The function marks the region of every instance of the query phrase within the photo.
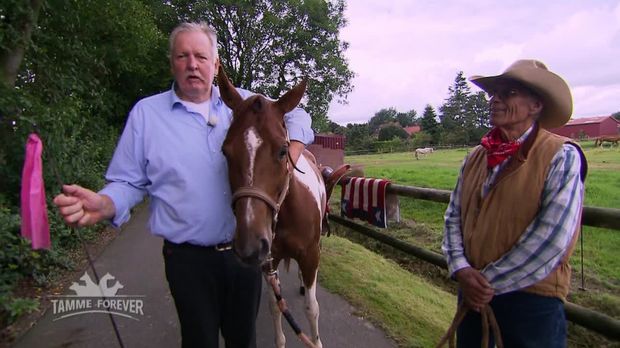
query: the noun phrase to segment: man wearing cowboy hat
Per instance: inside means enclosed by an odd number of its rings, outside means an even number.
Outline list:
[[[566,324],[563,305],[569,289],[570,279],[569,259],[579,232],[587,165],[582,150],[568,139],[551,133],[546,129],[562,126],[570,119],[572,112],[571,92],[565,81],[537,60],[517,60],[500,75],[487,77],[475,76],[469,79],[489,95],[490,120],[493,127],[465,160],[445,217],[444,240],[442,246],[451,274],[459,283],[459,305],[468,310],[457,331],[458,347],[480,347],[482,337],[481,310],[489,305],[495,314],[505,347],[566,347]],[[491,336],[490,342],[499,338]]]

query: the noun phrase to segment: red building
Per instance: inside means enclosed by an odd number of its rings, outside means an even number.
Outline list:
[[[412,135],[421,131],[421,127],[417,125],[415,125],[413,126],[405,127],[403,128],[408,134],[411,138]]]
[[[329,134],[315,134],[314,142],[307,147],[307,148],[316,158],[319,165],[326,165],[334,169],[338,167],[344,163],[344,151],[346,139],[345,135]]]
[[[558,128],[550,129],[550,131],[557,134],[575,139],[586,137],[587,138],[595,138],[604,135],[618,135],[620,132],[620,122],[611,116],[598,116],[594,117],[572,118],[565,126]]]

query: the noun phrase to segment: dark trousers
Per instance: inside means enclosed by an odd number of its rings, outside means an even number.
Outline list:
[[[259,268],[242,265],[231,250],[225,251],[217,251],[212,248],[183,244],[175,244],[165,241],[163,249],[166,276],[175,304],[181,327],[182,347],[191,348],[218,347],[220,329],[227,348],[241,348],[256,347],[255,323],[260,303],[262,275]]]
[[[567,346],[567,328],[563,303],[559,298],[541,296],[521,291],[518,291],[495,296],[490,303],[496,317],[505,348],[516,347],[522,348],[529,347],[562,348]],[[470,310],[457,330],[457,347],[473,347],[477,348],[481,346],[482,333],[481,324],[481,314]],[[494,341],[491,328],[489,328],[490,341],[488,346],[493,347]]]

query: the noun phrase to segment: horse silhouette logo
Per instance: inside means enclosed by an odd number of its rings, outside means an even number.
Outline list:
[[[116,279],[115,277],[107,273],[101,278],[98,285],[91,279],[91,278],[86,271],[80,279],[81,282],[73,282],[69,288],[75,292],[78,297],[111,297],[115,296],[119,289],[125,287],[117,280],[112,286],[108,287],[108,281]]]

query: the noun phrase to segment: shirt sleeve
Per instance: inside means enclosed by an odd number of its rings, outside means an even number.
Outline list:
[[[300,108],[296,108],[286,114],[284,119],[289,135],[290,140],[293,140],[301,142],[306,145],[311,144],[314,140],[314,132],[311,127],[311,123],[312,121],[310,115],[304,110]]]
[[[127,123],[115,151],[105,176],[107,183],[99,193],[109,196],[114,203],[115,207],[115,215],[111,220],[112,225],[118,227],[129,220],[131,215],[130,210],[133,206],[142,201],[146,193],[146,186],[149,181],[146,174],[144,151],[142,144],[143,134],[142,127],[138,126],[140,115],[139,103],[132,110],[129,115]]]
[[[450,276],[453,277],[455,272],[459,270],[471,266],[466,258],[464,251],[463,239],[461,227],[461,192],[463,171],[467,160],[466,158],[463,162],[455,188],[451,194],[450,201],[444,217],[445,221],[444,228],[444,238],[442,244],[442,250],[446,258],[447,263]]]
[[[495,262],[489,264],[481,271],[495,290],[496,294],[500,294],[521,289],[534,284],[548,276],[556,267],[565,253],[580,221],[584,190],[584,186],[580,177],[581,159],[579,152],[573,145],[565,144],[559,152],[553,158],[550,170],[546,179],[542,199],[540,212],[528,227],[512,249]]]

